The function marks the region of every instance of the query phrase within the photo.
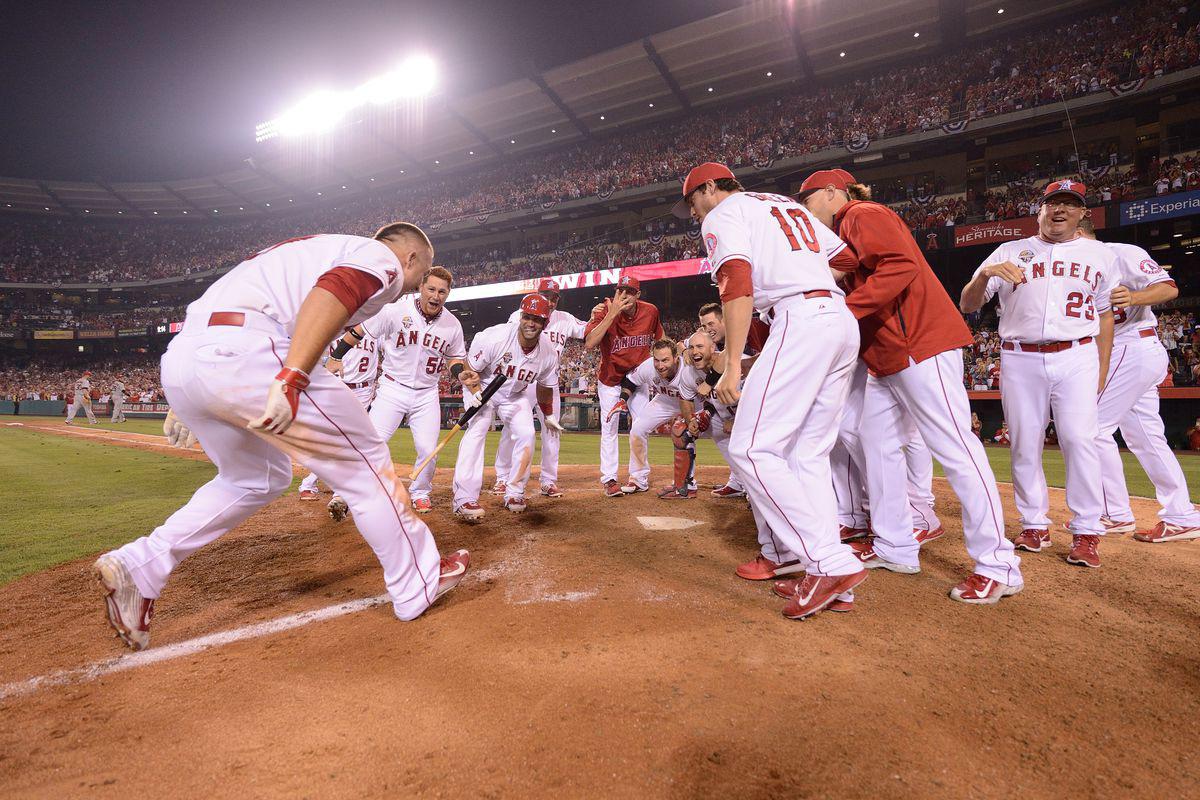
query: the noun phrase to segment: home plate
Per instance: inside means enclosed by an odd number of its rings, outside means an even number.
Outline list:
[[[681,530],[703,525],[703,521],[678,517],[660,516],[638,516],[637,519],[644,529],[651,531]]]

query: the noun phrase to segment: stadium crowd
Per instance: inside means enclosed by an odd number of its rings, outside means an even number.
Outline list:
[[[107,400],[112,383],[119,378],[124,384],[127,399],[133,402],[162,402],[163,398],[159,377],[159,356],[150,354],[133,354],[96,361],[90,356],[76,353],[55,355],[41,354],[32,358],[8,359],[6,363],[0,363],[0,400],[72,400],[73,386],[85,369],[90,371],[93,400]]]
[[[192,225],[132,223],[89,226],[89,236],[80,236],[77,220],[20,221],[0,231],[0,281],[60,282],[73,280],[100,283],[191,275],[232,265],[266,244],[319,229],[368,234],[380,221],[406,217],[435,229],[448,220],[556,203],[679,178],[694,163],[718,157],[734,166],[764,166],[775,159],[801,155],[856,141],[926,130],[1111,89],[1119,84],[1200,64],[1200,8],[1162,0],[1140,0],[1032,34],[1018,33],[992,43],[923,59],[876,76],[799,90],[729,108],[720,116],[708,113],[522,158],[498,167],[441,177],[333,207],[250,222]],[[903,216],[915,227],[946,225],[975,213],[1018,216],[1026,197],[1008,193],[945,197],[933,205],[908,203]],[[527,274],[530,262],[481,254],[460,264],[460,286]],[[1199,180],[1181,164],[1148,177],[1156,191],[1162,179],[1173,192]],[[1086,163],[1109,167],[1113,153],[1099,153]],[[594,266],[597,258],[585,248],[572,258]]]

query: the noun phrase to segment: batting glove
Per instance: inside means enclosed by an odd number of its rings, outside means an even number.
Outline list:
[[[249,423],[247,427],[253,430],[261,430],[271,433],[282,434],[289,428],[296,416],[301,393],[309,386],[310,378],[304,371],[285,367],[276,376],[269,390],[264,414],[259,418]]]
[[[196,435],[170,410],[164,422],[163,432],[171,446],[184,449],[190,449],[197,441]]]
[[[546,427],[558,433],[564,432],[564,428],[555,415],[548,415],[544,417]]]
[[[628,406],[624,400],[619,400],[610,410],[606,416],[605,423],[610,422],[614,415],[618,415],[622,413],[629,413]]]

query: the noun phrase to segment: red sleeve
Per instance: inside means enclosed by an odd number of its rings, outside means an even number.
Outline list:
[[[315,285],[333,294],[352,315],[372,296],[383,287],[380,279],[362,270],[345,266],[340,266],[331,269],[320,276]]]
[[[858,269],[859,264],[858,257],[849,245],[840,251],[829,263],[832,268],[844,273],[851,273]]]
[[[865,280],[847,296],[847,305],[858,320],[869,316],[890,303],[913,282],[924,262],[916,243],[907,227],[899,216],[882,206],[874,204],[861,204],[850,210],[843,222],[839,232],[856,253],[867,274]]]
[[[757,317],[753,317],[751,321],[747,337],[747,346],[756,353],[761,352],[770,334],[770,326]]]
[[[716,276],[718,288],[722,302],[726,302],[746,296],[753,296],[753,292],[751,276],[751,265],[743,259],[728,259],[719,269]]]
[[[659,311],[657,307],[654,307],[655,333],[655,341],[660,340],[664,338],[665,334],[661,321]]]

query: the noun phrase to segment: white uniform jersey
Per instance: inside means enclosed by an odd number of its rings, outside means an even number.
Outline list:
[[[419,307],[419,295],[414,295],[388,306],[363,324],[364,331],[377,340],[381,355],[383,373],[400,384],[416,389],[436,387],[447,360],[465,358],[464,337],[461,324],[453,314],[443,307],[437,316],[428,319]]]
[[[696,397],[696,388],[704,379],[704,374],[685,362],[682,356],[677,357],[675,376],[668,381],[662,378],[655,369],[652,355],[625,376],[635,386],[645,387],[649,393],[649,399],[653,400],[660,395],[677,399],[692,400]]]
[[[348,267],[373,275],[382,285],[348,320],[347,325],[352,326],[372,316],[402,294],[403,276],[398,259],[386,245],[379,241],[363,237],[346,235],[315,235],[289,240],[272,246],[241,263],[210,286],[199,299],[188,305],[187,316],[199,324],[207,324],[207,316],[213,312],[251,312],[261,314],[278,322],[289,337],[293,335],[300,307],[320,277],[328,271],[338,267]]]
[[[845,294],[834,281],[828,262],[847,246],[836,235],[793,199],[780,195],[738,191],[722,201],[703,220],[702,233],[714,274],[729,260],[740,259],[750,262],[755,306],[760,313],[765,313],[781,300],[808,291],[825,290],[838,295]]]
[[[114,381],[111,390],[111,394],[113,398],[123,398],[125,394],[125,387],[123,383],[119,381]]]
[[[1001,339],[1029,343],[1042,343],[1074,340],[1099,334],[1098,315],[1110,309],[1110,292],[1117,284],[1119,270],[1115,253],[1105,244],[1082,237],[1061,243],[1054,243],[1035,236],[1000,245],[975,273],[990,265],[1008,262],[1015,264],[1024,273],[1024,281],[1015,286],[1002,278],[993,276],[987,283],[984,303],[999,295],[999,332]]]
[[[1157,283],[1174,281],[1145,250],[1135,245],[1120,243],[1108,243],[1107,247],[1117,255],[1116,265],[1119,270],[1116,276],[1116,282],[1134,291],[1139,291]],[[1132,306],[1122,309],[1114,309],[1114,341],[1140,338],[1140,330],[1157,328],[1157,320],[1150,306]]]
[[[85,377],[84,377],[77,380],[74,385],[74,393],[76,401],[82,400],[85,396],[89,395],[91,387],[90,381]]]
[[[548,323],[543,331],[542,336],[549,339],[557,354],[560,358],[569,338],[584,339],[587,323],[566,312],[557,309],[552,312]],[[521,318],[521,313],[518,309],[510,315],[509,323],[518,323]]]
[[[378,346],[377,340],[367,333],[358,345],[350,349],[342,359],[341,379],[349,385],[374,384],[377,378],[379,369]]]
[[[506,323],[487,328],[474,336],[466,361],[469,367],[481,375],[481,387],[486,387],[496,375],[507,374],[507,382],[497,393],[496,398],[498,402],[516,398],[525,393],[530,385],[534,384],[549,388],[555,387],[559,358],[549,339],[540,336],[533,351],[525,352],[518,340],[518,324]]]

